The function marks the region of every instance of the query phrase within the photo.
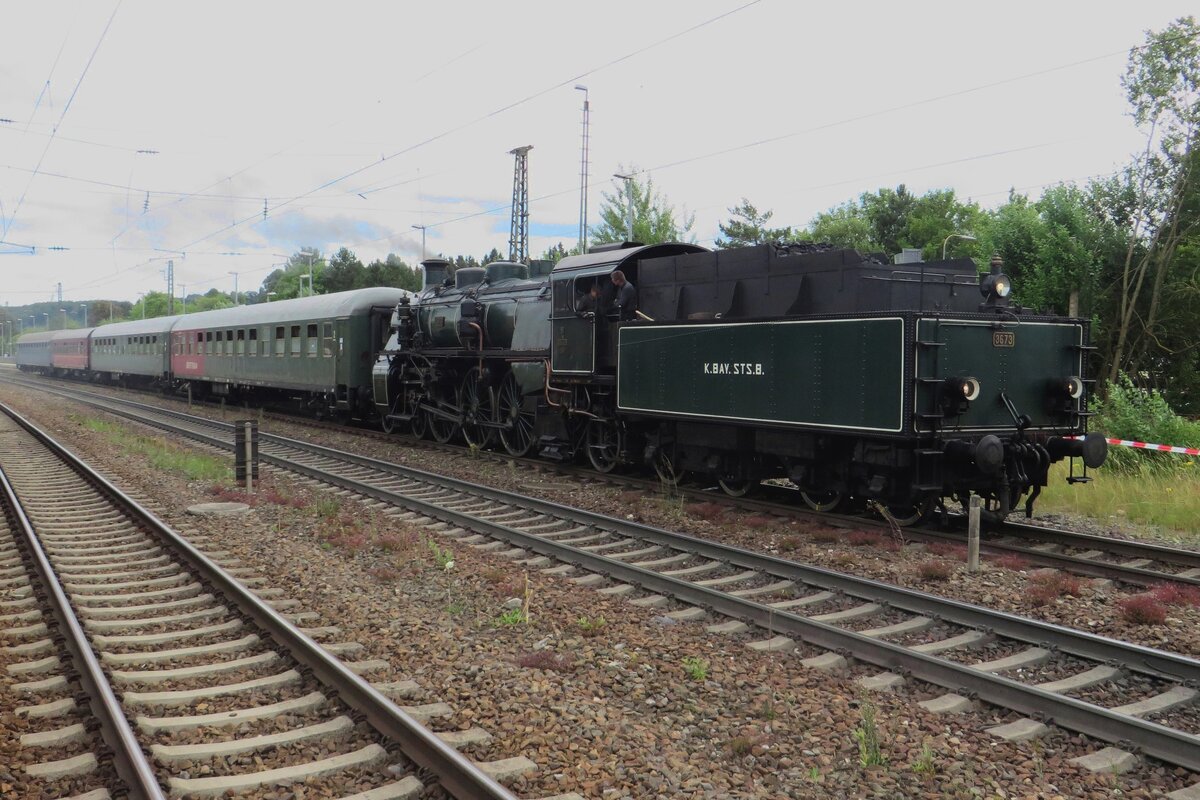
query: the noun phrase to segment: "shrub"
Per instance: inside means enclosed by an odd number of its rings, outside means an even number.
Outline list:
[[[1035,606],[1045,605],[1057,598],[1066,595],[1079,596],[1082,591],[1082,582],[1076,577],[1057,571],[1036,573],[1029,578],[1027,583],[1026,594]]]
[[[1138,387],[1126,376],[1122,375],[1116,383],[1107,383],[1104,399],[1092,407],[1097,414],[1091,426],[1094,430],[1104,431],[1109,437],[1195,447],[1200,447],[1200,422],[1192,422],[1178,416],[1159,392]],[[1173,472],[1188,462],[1176,455],[1120,447],[1110,448],[1104,468],[1125,472]]]
[[[819,543],[836,543],[841,540],[843,533],[837,529],[827,528],[823,528],[812,533],[812,539]]]
[[[606,620],[603,616],[592,618],[583,615],[576,623],[579,628],[582,636],[586,638],[590,638],[598,636],[602,631],[606,624]]]
[[[708,502],[706,503],[698,503],[688,506],[687,510],[691,515],[707,521],[715,520],[723,514],[725,510],[724,506],[717,503]]]
[[[369,568],[367,571],[370,576],[382,583],[388,583],[396,580],[399,576],[399,572],[390,566],[384,565]]]
[[[1128,622],[1138,624],[1161,624],[1166,621],[1167,610],[1163,603],[1151,593],[1143,593],[1122,600],[1118,605],[1121,617]]]
[[[992,559],[993,563],[1002,568],[1017,571],[1025,570],[1030,566],[1030,562],[1024,557],[1018,554],[1013,553],[998,555]]]
[[[851,531],[846,538],[849,543],[853,546],[860,546],[869,545],[874,546],[880,543],[881,537],[878,533],[869,531]]]
[[[967,554],[967,549],[965,545],[951,542],[932,542],[927,545],[926,550],[933,554],[965,561]]]
[[[954,566],[949,562],[939,559],[932,559],[922,562],[917,565],[917,574],[922,580],[931,581],[940,581],[948,579],[954,573]]]
[[[1200,587],[1188,584],[1169,582],[1156,585],[1149,591],[1155,598],[1163,604],[1170,605],[1200,606]]]
[[[786,536],[778,542],[778,549],[782,552],[792,552],[799,548],[801,541],[799,537],[793,536]]]
[[[412,537],[393,533],[385,533],[376,537],[374,543],[378,547],[386,552],[396,552],[411,549],[414,544]]]

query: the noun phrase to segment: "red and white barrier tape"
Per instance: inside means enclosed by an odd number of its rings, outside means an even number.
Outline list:
[[[1160,452],[1166,452],[1196,456],[1200,456],[1200,448],[1194,448],[1142,442],[1136,441],[1107,438],[1108,444]]]

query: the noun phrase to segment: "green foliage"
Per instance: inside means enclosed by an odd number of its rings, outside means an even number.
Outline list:
[[[975,203],[963,203],[957,199],[953,190],[932,190],[919,197],[912,195],[902,183],[896,189],[882,188],[877,192],[865,192],[857,199],[817,215],[807,229],[806,238],[865,251],[879,251],[891,256],[906,248],[920,248],[927,260],[939,259],[946,237],[955,233],[971,233],[982,223],[983,213]],[[948,255],[961,254],[969,249],[963,240],[950,240],[955,250],[948,249]]]
[[[691,230],[694,224],[695,215],[684,215],[680,221],[676,220],[674,207],[659,193],[655,191],[653,180],[648,177],[644,183],[638,180],[620,181],[616,194],[602,193],[601,224],[590,230],[590,242],[594,245],[628,240],[628,197],[632,195],[634,210],[634,225],[633,240],[646,244],[694,240]]]
[[[585,616],[581,616],[577,621],[577,625],[580,629],[581,633],[584,637],[593,637],[598,636],[605,626],[607,622],[603,616],[592,618]]]
[[[448,570],[453,568],[454,562],[453,552],[448,548],[441,548],[435,540],[429,538],[428,545],[436,565],[443,570]]]
[[[936,766],[934,762],[934,754],[932,748],[928,742],[923,744],[920,754],[914,762],[912,766],[913,771],[919,774],[931,775],[936,772]]]
[[[513,626],[527,622],[526,612],[521,606],[516,608],[508,609],[501,613],[497,619],[498,626]]]
[[[233,476],[228,460],[197,453],[183,446],[173,444],[158,438],[131,434],[124,425],[103,420],[89,418],[83,420],[84,427],[101,434],[122,452],[128,455],[146,459],[157,470],[175,473],[191,481],[223,481]]]
[[[773,215],[772,211],[760,211],[744,197],[739,205],[728,210],[732,216],[727,222],[719,224],[719,229],[724,239],[717,238],[714,245],[719,249],[739,247],[758,244],[790,241],[796,238],[791,227],[769,228],[767,224]]]
[[[1118,382],[1108,384],[1105,396],[1094,408],[1097,414],[1092,423],[1094,430],[1104,431],[1109,437],[1200,448],[1200,422],[1188,420],[1176,414],[1162,394],[1154,390],[1146,390],[1136,386],[1127,376],[1121,375]],[[1173,454],[1158,453],[1121,447],[1111,447],[1104,468],[1122,472],[1157,471],[1172,471],[1190,468],[1190,459]]]
[[[336,498],[324,498],[313,504],[310,508],[315,515],[328,520],[336,518],[341,510],[341,504]]]
[[[884,765],[888,761],[882,753],[880,743],[880,735],[877,723],[877,708],[869,699],[862,699],[860,707],[860,721],[853,734],[859,746],[860,762],[862,766],[867,767]]]
[[[683,659],[682,663],[686,674],[694,681],[702,681],[706,679],[709,673],[709,662],[703,658],[692,656],[688,656]]]

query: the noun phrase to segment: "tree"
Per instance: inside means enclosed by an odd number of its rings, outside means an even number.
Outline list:
[[[327,268],[322,271],[319,282],[314,278],[323,293],[347,291],[357,287],[363,280],[364,265],[353,252],[345,247],[341,247],[330,260]]]
[[[1127,246],[1118,277],[1118,313],[1108,373],[1113,383],[1122,371],[1137,372],[1147,358],[1171,354],[1161,337],[1164,332],[1160,316],[1175,254],[1196,236],[1198,216],[1185,213],[1197,190],[1197,135],[1200,130],[1200,29],[1192,16],[1178,19],[1160,33],[1146,31],[1146,44],[1131,51],[1123,83],[1135,122],[1146,131],[1146,148],[1127,174],[1134,196]]]
[[[902,183],[895,190],[884,188],[874,193],[862,193],[857,202],[851,201],[818,215],[809,225],[806,237],[864,251],[881,251],[891,256],[907,248],[920,249],[927,260],[939,259],[946,236],[956,233],[968,233],[980,224],[982,213],[977,204],[959,202],[953,190],[932,190],[919,197],[912,195]]]
[[[681,222],[676,221],[675,210],[660,193],[655,191],[652,179],[647,178],[644,184],[635,179],[621,182],[616,194],[602,193],[601,225],[590,229],[590,240],[594,245],[628,240],[628,201],[631,194],[634,208],[634,221],[633,240],[646,244],[676,241],[695,241],[690,233],[695,221],[695,215],[684,215]]]
[[[797,237],[790,227],[768,229],[767,224],[773,215],[772,211],[760,211],[744,197],[739,205],[729,209],[731,217],[727,222],[718,224],[719,230],[725,239],[717,238],[715,246],[721,249],[768,243],[789,241]]]
[[[860,206],[853,200],[817,215],[808,226],[805,237],[818,242],[825,242],[835,246],[863,251],[878,249],[873,241],[870,226]]]
[[[316,248],[306,247],[290,256],[283,268],[274,270],[264,280],[260,292],[265,298],[273,293],[273,300],[289,299],[309,294],[308,279],[311,257],[311,270],[313,277],[314,291],[320,291],[321,287],[320,277],[326,267],[325,261]]]

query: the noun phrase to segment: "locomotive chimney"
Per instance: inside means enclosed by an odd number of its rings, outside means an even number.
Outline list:
[[[421,262],[421,266],[423,271],[423,278],[422,291],[442,284],[448,275],[449,271],[450,262],[444,259],[428,259]]]

